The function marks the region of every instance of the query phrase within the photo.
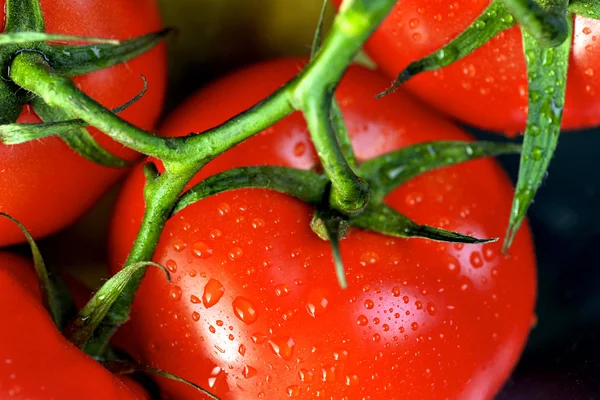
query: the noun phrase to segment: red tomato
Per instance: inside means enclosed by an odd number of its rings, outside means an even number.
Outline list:
[[[84,159],[69,148],[57,136],[38,141],[14,146],[0,145],[0,211],[8,213],[22,222],[36,238],[50,234],[71,223],[91,206],[118,177],[122,176],[125,170],[102,167]],[[121,1],[117,0],[41,0],[47,32],[124,39],[130,38],[161,29],[160,17],[154,0]],[[145,96],[120,115],[127,120],[147,130],[152,130],[161,111],[165,89],[166,73],[164,47],[160,46],[146,54],[124,64],[75,78],[77,85],[89,95],[106,106],[112,108],[121,105],[139,93],[143,86],[140,73],[147,78],[149,87]],[[117,155],[132,160],[136,157],[135,153],[114,142],[94,129],[89,130],[102,146]],[[23,234],[10,222],[3,219],[0,223],[0,246],[23,241]],[[18,122],[40,122],[29,107],[25,107]],[[0,30],[4,29],[4,0],[0,0]]]
[[[406,88],[437,108],[463,121],[482,128],[505,132],[511,135],[524,130],[527,116],[527,78],[520,28],[514,27],[497,36],[467,57],[439,71],[424,73],[405,84]],[[440,49],[468,27],[482,12],[490,4],[490,0],[401,0],[367,43],[366,50],[376,63],[391,77],[395,77],[410,63]],[[563,123],[565,129],[585,128],[600,124],[600,72],[597,66],[600,61],[600,46],[596,41],[600,35],[600,21],[575,16],[574,21],[574,35],[571,55]],[[333,0],[338,6],[342,0]]]
[[[3,326],[0,332],[0,398],[21,399],[87,399],[91,400],[136,399],[147,399],[136,394],[144,394],[139,387],[135,388],[136,392],[131,391],[126,385],[92,359],[75,347],[63,337],[40,302],[39,288],[30,262],[18,256],[0,251],[0,315],[3,321]],[[136,386],[130,382],[131,388]]]
[[[289,196],[265,190],[245,189],[217,195],[190,206],[168,221],[154,257],[173,273],[170,285],[158,271],[149,271],[134,301],[132,320],[127,326],[132,353],[145,363],[165,369],[213,391],[221,399],[281,399],[287,397],[353,399],[491,399],[517,362],[531,326],[535,293],[535,263],[529,230],[526,226],[517,237],[511,257],[501,256],[501,243],[462,246],[417,239],[403,240],[355,229],[340,243],[350,288],[341,291],[336,280],[329,244],[310,231],[311,207]],[[505,230],[513,188],[496,161],[486,159],[428,173],[391,192],[386,202],[417,221],[482,237],[499,237]],[[336,92],[360,161],[416,143],[434,140],[470,140],[466,134],[400,92],[377,102],[371,94],[387,80],[372,72],[352,66]],[[282,60],[255,65],[218,81],[189,100],[170,117],[162,130],[165,135],[182,135],[214,126],[265,97],[299,70],[300,61]],[[318,166],[303,117],[296,113],[211,162],[196,179],[236,166],[264,164],[283,165],[306,169]],[[120,268],[132,244],[143,213],[143,173],[137,168],[122,191],[113,221],[111,241],[113,273]],[[202,398],[190,389],[161,380],[161,388],[174,399]]]

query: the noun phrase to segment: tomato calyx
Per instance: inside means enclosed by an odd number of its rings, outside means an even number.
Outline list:
[[[257,166],[232,169],[209,177],[189,189],[181,196],[173,210],[173,215],[193,204],[212,195],[242,188],[260,188],[284,193],[314,206],[315,212],[311,227],[318,236],[331,243],[339,283],[343,289],[347,286],[338,244],[345,236],[350,226],[377,232],[390,236],[402,238],[423,238],[440,241],[471,244],[491,242],[498,239],[481,239],[455,232],[418,224],[385,204],[384,199],[391,191],[410,179],[432,170],[483,157],[519,152],[520,146],[508,143],[477,142],[438,141],[414,145],[370,160],[355,168],[356,174],[369,184],[371,191],[370,201],[360,213],[348,216],[334,209],[329,202],[331,183],[325,174],[285,167],[269,166]],[[157,171],[149,166],[146,170],[146,178],[152,181],[156,179]]]
[[[600,20],[600,5],[598,2],[591,0],[571,0],[569,4],[569,11],[574,14],[580,15],[588,18]]]
[[[17,120],[24,105],[33,102],[36,113],[46,122],[61,122],[74,119],[67,113],[49,108],[40,98],[34,98],[26,91],[19,90],[19,86],[9,76],[14,59],[25,53],[36,53],[48,63],[56,73],[66,77],[71,77],[103,69],[125,62],[142,54],[156,46],[171,31],[167,29],[120,42],[114,39],[103,39],[49,34],[45,33],[44,19],[39,0],[6,0],[6,23],[5,32],[0,35],[0,68],[2,79],[0,83],[0,107],[3,111],[0,117],[0,125],[12,124]],[[56,134],[57,130],[62,133],[61,138],[70,147],[91,161],[110,167],[123,167],[129,164],[109,153],[100,146],[83,127],[55,126],[47,127],[38,125],[38,135],[46,136]],[[89,43],[82,45],[56,44],[49,41],[78,41]]]

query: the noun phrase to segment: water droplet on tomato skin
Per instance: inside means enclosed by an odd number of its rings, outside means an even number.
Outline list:
[[[251,336],[252,341],[256,344],[260,344],[264,343],[267,340],[268,336],[262,333],[256,333]]]
[[[224,288],[222,284],[217,280],[211,278],[207,283],[204,288],[202,299],[203,303],[206,308],[209,308],[217,304],[222,297],[224,293]]]
[[[328,301],[327,299],[322,297],[323,298],[308,301],[306,305],[306,310],[311,317],[315,318],[325,312],[326,309],[328,305]]]
[[[290,292],[291,291],[289,286],[285,284],[280,284],[275,286],[275,292],[276,296],[280,297],[287,296]]]
[[[247,365],[245,365],[243,369],[242,374],[244,377],[244,378],[248,379],[253,377],[257,374],[257,370],[251,366]]]
[[[296,385],[291,385],[286,388],[286,393],[288,397],[293,398],[300,396],[300,388]]]
[[[218,207],[218,213],[222,216],[223,216],[227,215],[230,211],[230,205],[226,203],[220,203]]]
[[[186,243],[182,240],[178,238],[173,240],[172,245],[173,249],[177,252],[180,252],[184,250],[186,246]]]
[[[245,345],[241,344],[240,344],[238,348],[238,352],[241,356],[245,356],[246,350],[246,349]]]
[[[178,301],[181,299],[182,295],[182,290],[179,286],[175,286],[171,288],[169,294],[172,300],[173,299],[174,301]]]
[[[437,308],[434,303],[430,302],[428,302],[427,305],[427,311],[430,316],[435,316],[437,313]]]
[[[367,299],[366,301],[365,299],[364,305],[366,309],[370,309],[369,310],[374,308],[374,304],[373,300],[369,299]]]
[[[177,269],[177,265],[175,261],[171,259],[170,259],[166,261],[165,265],[167,269],[170,273],[176,273]]]
[[[400,288],[398,286],[394,286],[392,289],[392,293],[394,297],[399,297],[401,294]]]
[[[194,311],[192,314],[192,320],[196,322],[200,320],[200,314],[198,312]]]
[[[359,315],[358,319],[357,320],[357,324],[360,326],[365,326],[367,325],[369,321],[367,317],[364,315]]]
[[[294,340],[290,337],[283,337],[277,338],[278,337],[270,339],[269,343],[273,352],[282,359],[289,362],[292,358],[295,346]]]
[[[321,369],[321,380],[324,382],[331,382],[335,381],[336,375],[336,370],[334,366],[326,366],[322,368]]]
[[[360,380],[358,376],[353,374],[351,375],[346,375],[345,380],[346,385],[349,386],[356,386],[359,384]]]
[[[240,259],[243,255],[243,251],[242,249],[238,247],[233,247],[229,252],[229,258],[233,261]]]
[[[313,372],[304,368],[301,368],[298,373],[300,381],[303,382],[308,383],[313,381],[314,377],[314,376]]]
[[[198,258],[205,259],[209,258],[213,253],[213,249],[209,247],[206,243],[202,242],[195,242],[192,246],[192,251],[194,255]]]
[[[233,301],[232,305],[235,316],[241,321],[248,325],[249,325],[257,321],[258,313],[255,307],[250,300],[241,296],[237,296]]]

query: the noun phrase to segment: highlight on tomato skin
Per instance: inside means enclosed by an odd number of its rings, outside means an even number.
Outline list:
[[[310,230],[311,207],[285,195],[258,189],[245,189],[216,195],[189,206],[168,221],[153,259],[169,268],[173,283],[166,283],[157,271],[148,271],[134,302],[131,320],[124,326],[128,350],[142,362],[170,372],[207,388],[222,399],[246,399],[315,398],[335,396],[347,399],[491,399],[510,374],[519,357],[532,324],[535,295],[535,259],[529,227],[522,227],[508,257],[501,253],[501,242],[482,245],[457,245],[418,239],[404,240],[355,229],[340,243],[350,289],[340,290],[335,276],[330,247]],[[482,237],[501,237],[504,231],[514,189],[495,160],[483,159],[427,173],[392,191],[385,202],[417,222]],[[389,82],[387,78],[358,67],[351,67],[336,93],[360,161],[416,143],[434,140],[471,140],[468,135],[402,92],[375,101],[371,95]],[[210,128],[256,103],[298,72],[304,61],[276,60],[248,67],[215,82],[180,106],[165,122],[161,133],[174,136]],[[280,165],[306,169],[314,168],[318,161],[303,118],[296,113],[209,163],[193,182],[223,170],[246,165]],[[143,173],[136,167],[123,188],[113,216],[110,241],[112,273],[118,270],[127,256],[143,214]],[[191,389],[159,379],[163,394],[174,399],[202,398]],[[232,98],[231,91],[241,87],[245,89]]]
[[[0,254],[0,314],[5,323],[0,332],[0,398],[21,399],[71,399],[124,400],[147,399],[147,393],[132,381],[125,383],[65,339],[54,324],[50,316],[42,305],[40,293],[32,263],[21,256],[3,251]]]
[[[8,146],[0,144],[0,211],[8,213],[23,223],[35,238],[45,237],[71,224],[94,204],[117,179],[126,173],[128,169],[110,168],[97,165],[77,154],[57,137],[50,137],[35,142]],[[82,36],[103,37],[126,39],[157,31],[163,28],[156,0],[123,1],[117,0],[40,0],[47,32]],[[126,120],[146,130],[153,130],[162,110],[166,87],[166,57],[164,44],[126,63],[74,78],[75,83],[87,94],[109,108],[120,106],[138,94],[144,86],[141,74],[147,79],[148,89],[143,98],[119,115]],[[115,142],[95,129],[88,129],[102,147],[116,155],[129,160],[135,160],[138,156],[135,152]],[[0,247],[22,242],[23,237],[19,230],[6,221],[0,221]],[[17,123],[41,122],[30,107],[26,105]],[[0,30],[4,30],[5,0],[0,0]]]
[[[436,108],[453,117],[477,127],[505,133],[511,136],[524,131],[527,115],[527,79],[525,59],[522,47],[522,36],[517,25],[500,34],[468,56],[440,70],[420,74],[403,85],[409,91]],[[430,54],[447,44],[472,24],[491,2],[490,0],[403,0],[398,2],[391,13],[366,44],[365,49],[369,55],[392,80],[412,62]],[[576,15],[573,19],[573,37],[565,107],[562,125],[564,129],[582,129],[600,125],[600,74],[597,67],[600,60],[600,47],[596,42],[600,34],[600,21]],[[333,0],[338,7],[342,0]]]

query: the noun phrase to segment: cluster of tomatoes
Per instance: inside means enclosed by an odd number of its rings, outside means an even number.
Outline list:
[[[499,242],[469,245],[436,242],[423,239],[397,239],[353,227],[340,244],[350,288],[341,290],[336,279],[329,244],[311,231],[312,207],[286,195],[262,189],[240,189],[210,197],[187,207],[167,222],[153,260],[169,269],[170,283],[159,270],[149,270],[136,296],[130,321],[118,330],[113,342],[136,362],[166,371],[200,386],[221,399],[325,398],[330,399],[492,399],[516,364],[534,322],[535,256],[528,226],[522,228],[507,255]],[[491,2],[483,1],[402,0],[367,44],[366,50],[382,71],[351,65],[336,93],[359,162],[414,144],[438,140],[471,141],[467,134],[410,94],[469,124],[509,133],[522,131],[526,121],[527,77],[518,27],[507,30],[471,55],[444,69],[415,78],[407,87],[411,94],[400,91],[379,100],[373,99],[405,65],[436,50],[467,28]],[[131,170],[106,168],[83,159],[55,136],[16,146],[0,145],[0,210],[19,220],[38,239],[66,227],[88,210],[117,179],[128,173],[114,210],[109,237],[110,272],[122,269],[144,215],[144,174],[140,164]],[[0,314],[4,322],[0,335],[0,397],[19,399],[145,399],[151,397],[134,380],[114,375],[65,339],[43,307],[35,275],[26,259],[6,251],[0,253]],[[514,187],[495,160],[485,159],[427,172],[390,193],[384,202],[419,223],[484,238],[504,236]],[[259,102],[300,72],[306,59],[278,59],[255,64],[221,78],[190,97],[165,119],[158,131],[162,136],[182,136],[214,127]],[[130,38],[161,29],[161,21],[155,0],[119,1],[41,0],[47,32],[84,36]],[[162,110],[166,81],[165,48],[160,46],[127,63],[74,78],[79,88],[107,107],[116,107],[139,92],[139,74],[148,80],[148,92],[120,116],[145,130],[153,130]],[[303,117],[295,113],[208,163],[191,183],[237,166],[267,165],[318,170],[319,161]],[[593,69],[600,56],[598,21],[576,17],[564,126],[570,128],[599,124],[600,74]],[[202,399],[208,395],[173,379],[156,378],[163,396],[172,399]],[[20,230],[4,219],[0,223],[0,245],[7,246],[25,241]],[[99,144],[120,157],[136,161],[135,154],[90,127]],[[25,106],[18,122],[39,122],[33,110]]]

